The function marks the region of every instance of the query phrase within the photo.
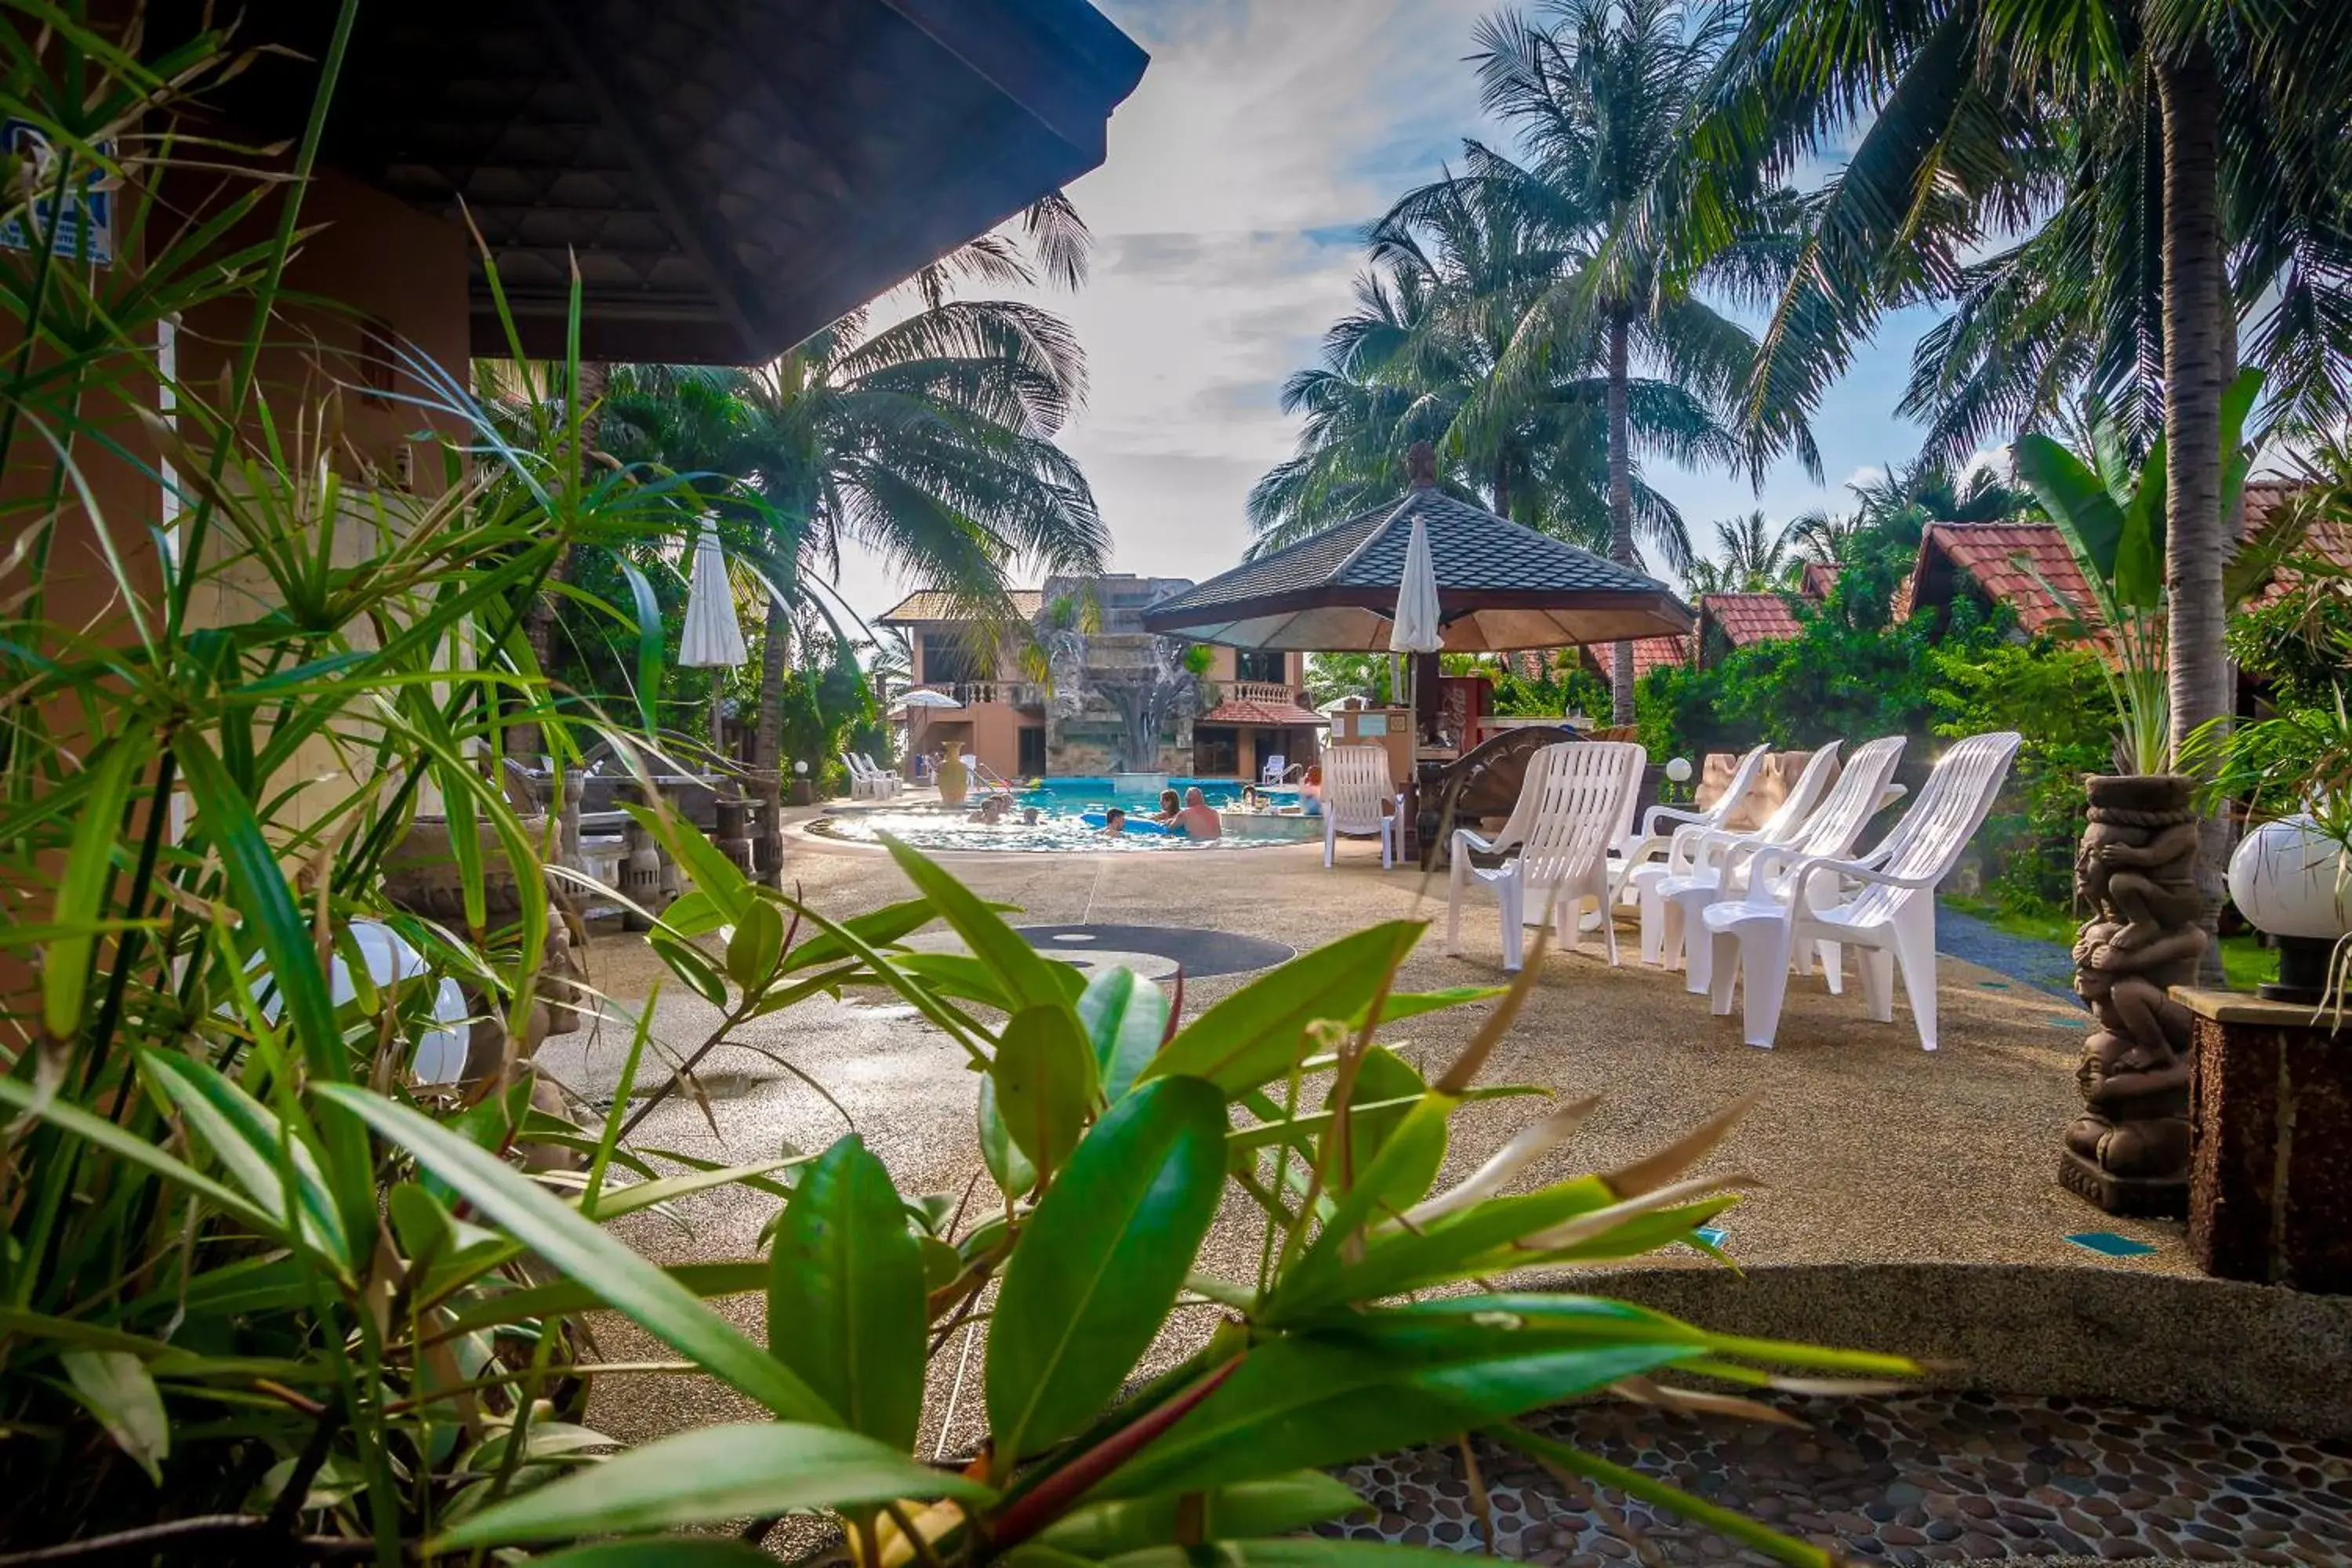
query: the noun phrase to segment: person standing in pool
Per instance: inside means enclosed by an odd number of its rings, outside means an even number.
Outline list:
[[[1207,805],[1203,792],[1196,785],[1186,793],[1183,808],[1175,816],[1175,825],[1181,826],[1188,837],[1202,841],[1219,838],[1222,835],[1222,822],[1218,813]]]
[[[1123,836],[1126,824],[1126,814],[1123,808],[1113,806],[1107,811],[1105,822],[1100,831],[1106,836]]]
[[[1172,824],[1178,821],[1181,815],[1179,795],[1174,788],[1166,788],[1160,794],[1160,810],[1153,819],[1163,824]]]

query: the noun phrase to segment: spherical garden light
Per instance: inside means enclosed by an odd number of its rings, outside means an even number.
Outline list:
[[[1692,764],[1688,759],[1677,756],[1666,762],[1664,768],[1664,775],[1668,780],[1677,784],[1687,782],[1692,774]]]

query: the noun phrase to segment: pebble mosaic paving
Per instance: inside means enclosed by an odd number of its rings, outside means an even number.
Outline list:
[[[1970,1394],[1928,1393],[1895,1398],[1769,1401],[1811,1423],[1805,1431],[1720,1417],[1687,1418],[1621,1403],[1568,1405],[1532,1419],[1536,1430],[1759,1519],[1859,1563],[1912,1564],[2050,1557],[2310,1565],[2352,1563],[2352,1442],[2308,1441],[2128,1407],[2062,1399],[2005,1399]],[[1554,1564],[1770,1563],[1753,1549],[1607,1489],[1578,1497],[1533,1463],[1482,1441],[1475,1449],[1501,1557]],[[1480,1552],[1486,1545],[1458,1451],[1420,1448],[1339,1471],[1379,1511],[1325,1528],[1326,1533]]]

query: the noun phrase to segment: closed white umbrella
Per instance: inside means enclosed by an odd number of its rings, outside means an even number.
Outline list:
[[[748,658],[721,544],[714,525],[706,520],[694,548],[688,595],[677,662],[684,667],[726,668],[740,667]],[[714,681],[709,716],[713,750],[724,750],[719,696]]]
[[[1397,654],[1422,655],[1436,653],[1444,647],[1444,635],[1433,561],[1423,520],[1416,514],[1409,540],[1390,637],[1390,648]],[[1409,682],[1407,741],[1408,781],[1416,781],[1418,679]]]
[[[678,663],[683,666],[699,668],[734,668],[747,662],[748,651],[739,622],[725,559],[715,525],[706,521],[695,547]]]

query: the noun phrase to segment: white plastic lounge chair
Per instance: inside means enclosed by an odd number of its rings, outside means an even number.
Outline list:
[[[1670,879],[1685,879],[1696,874],[1712,882],[1719,880],[1719,868],[1712,862],[1731,852],[1731,847],[1785,843],[1797,835],[1827,789],[1836,766],[1840,742],[1832,742],[1812,752],[1785,800],[1761,826],[1747,831],[1686,826],[1674,832],[1665,859],[1635,866],[1625,874],[1628,896],[1641,907],[1642,961],[1646,964],[1672,963],[1681,943],[1674,921],[1674,906],[1661,900],[1657,888]]]
[[[1702,995],[1710,990],[1713,943],[1690,938],[1701,931],[1703,910],[1716,903],[1746,896],[1756,858],[1769,847],[1787,852],[1773,858],[1784,869],[1803,857],[1848,857],[1870,819],[1903,788],[1889,782],[1905,749],[1904,736],[1890,736],[1869,742],[1856,751],[1833,787],[1795,832],[1772,846],[1727,835],[1703,835],[1692,847],[1687,868],[1656,883],[1654,895],[1661,907],[1662,961],[1671,966],[1680,952],[1686,968],[1686,990]],[[1832,991],[1838,990],[1841,958],[1828,944],[1822,944]]]
[[[1872,851],[1853,858],[1794,854],[1785,847],[1758,852],[1745,899],[1714,904],[1701,917],[1712,951],[1711,1004],[1717,1016],[1730,1013],[1734,983],[1744,975],[1744,1037],[1750,1045],[1770,1048],[1781,1012],[1792,955],[1817,942],[1856,947],[1867,1014],[1874,1022],[1892,1021],[1893,970],[1899,965],[1923,1048],[1937,1047],[1935,887],[1948,874],[1994,800],[2022,737],[2003,731],[1969,737],[1948,751],[1903,818]]]
[[[1493,889],[1499,901],[1505,970],[1520,969],[1528,915],[1550,912],[1562,947],[1574,945],[1579,914],[1588,902],[1598,910],[1610,964],[1619,963],[1614,927],[1607,916],[1610,897],[1607,852],[1627,795],[1638,789],[1646,754],[1641,746],[1625,742],[1572,742],[1544,747],[1531,759],[1511,823],[1491,841],[1469,829],[1456,829],[1452,843],[1446,951],[1458,955],[1460,914],[1465,892],[1473,880]],[[1473,863],[1472,855],[1514,850],[1499,867],[1483,869]]]
[[[881,799],[879,781],[873,778],[851,753],[845,752],[838,754],[849,774],[851,799]]]
[[[1287,759],[1286,754],[1276,753],[1268,756],[1262,766],[1259,783],[1265,785],[1276,785],[1283,783],[1287,767]]]
[[[1399,835],[1401,801],[1391,784],[1387,749],[1381,746],[1339,746],[1324,753],[1321,808],[1325,829],[1325,868],[1334,865],[1337,837],[1377,837],[1381,839],[1382,868],[1389,869],[1402,848]]]
[[[880,767],[870,753],[857,753],[869,775],[884,781],[888,795],[895,796],[905,788],[905,781],[896,770]]]
[[[1629,876],[1633,869],[1668,852],[1675,828],[1664,824],[1679,824],[1712,829],[1723,827],[1740,808],[1760,772],[1769,745],[1758,745],[1741,758],[1723,795],[1705,811],[1658,805],[1644,814],[1639,836],[1621,836],[1612,847],[1608,868],[1612,895],[1630,901],[1633,895]]]

